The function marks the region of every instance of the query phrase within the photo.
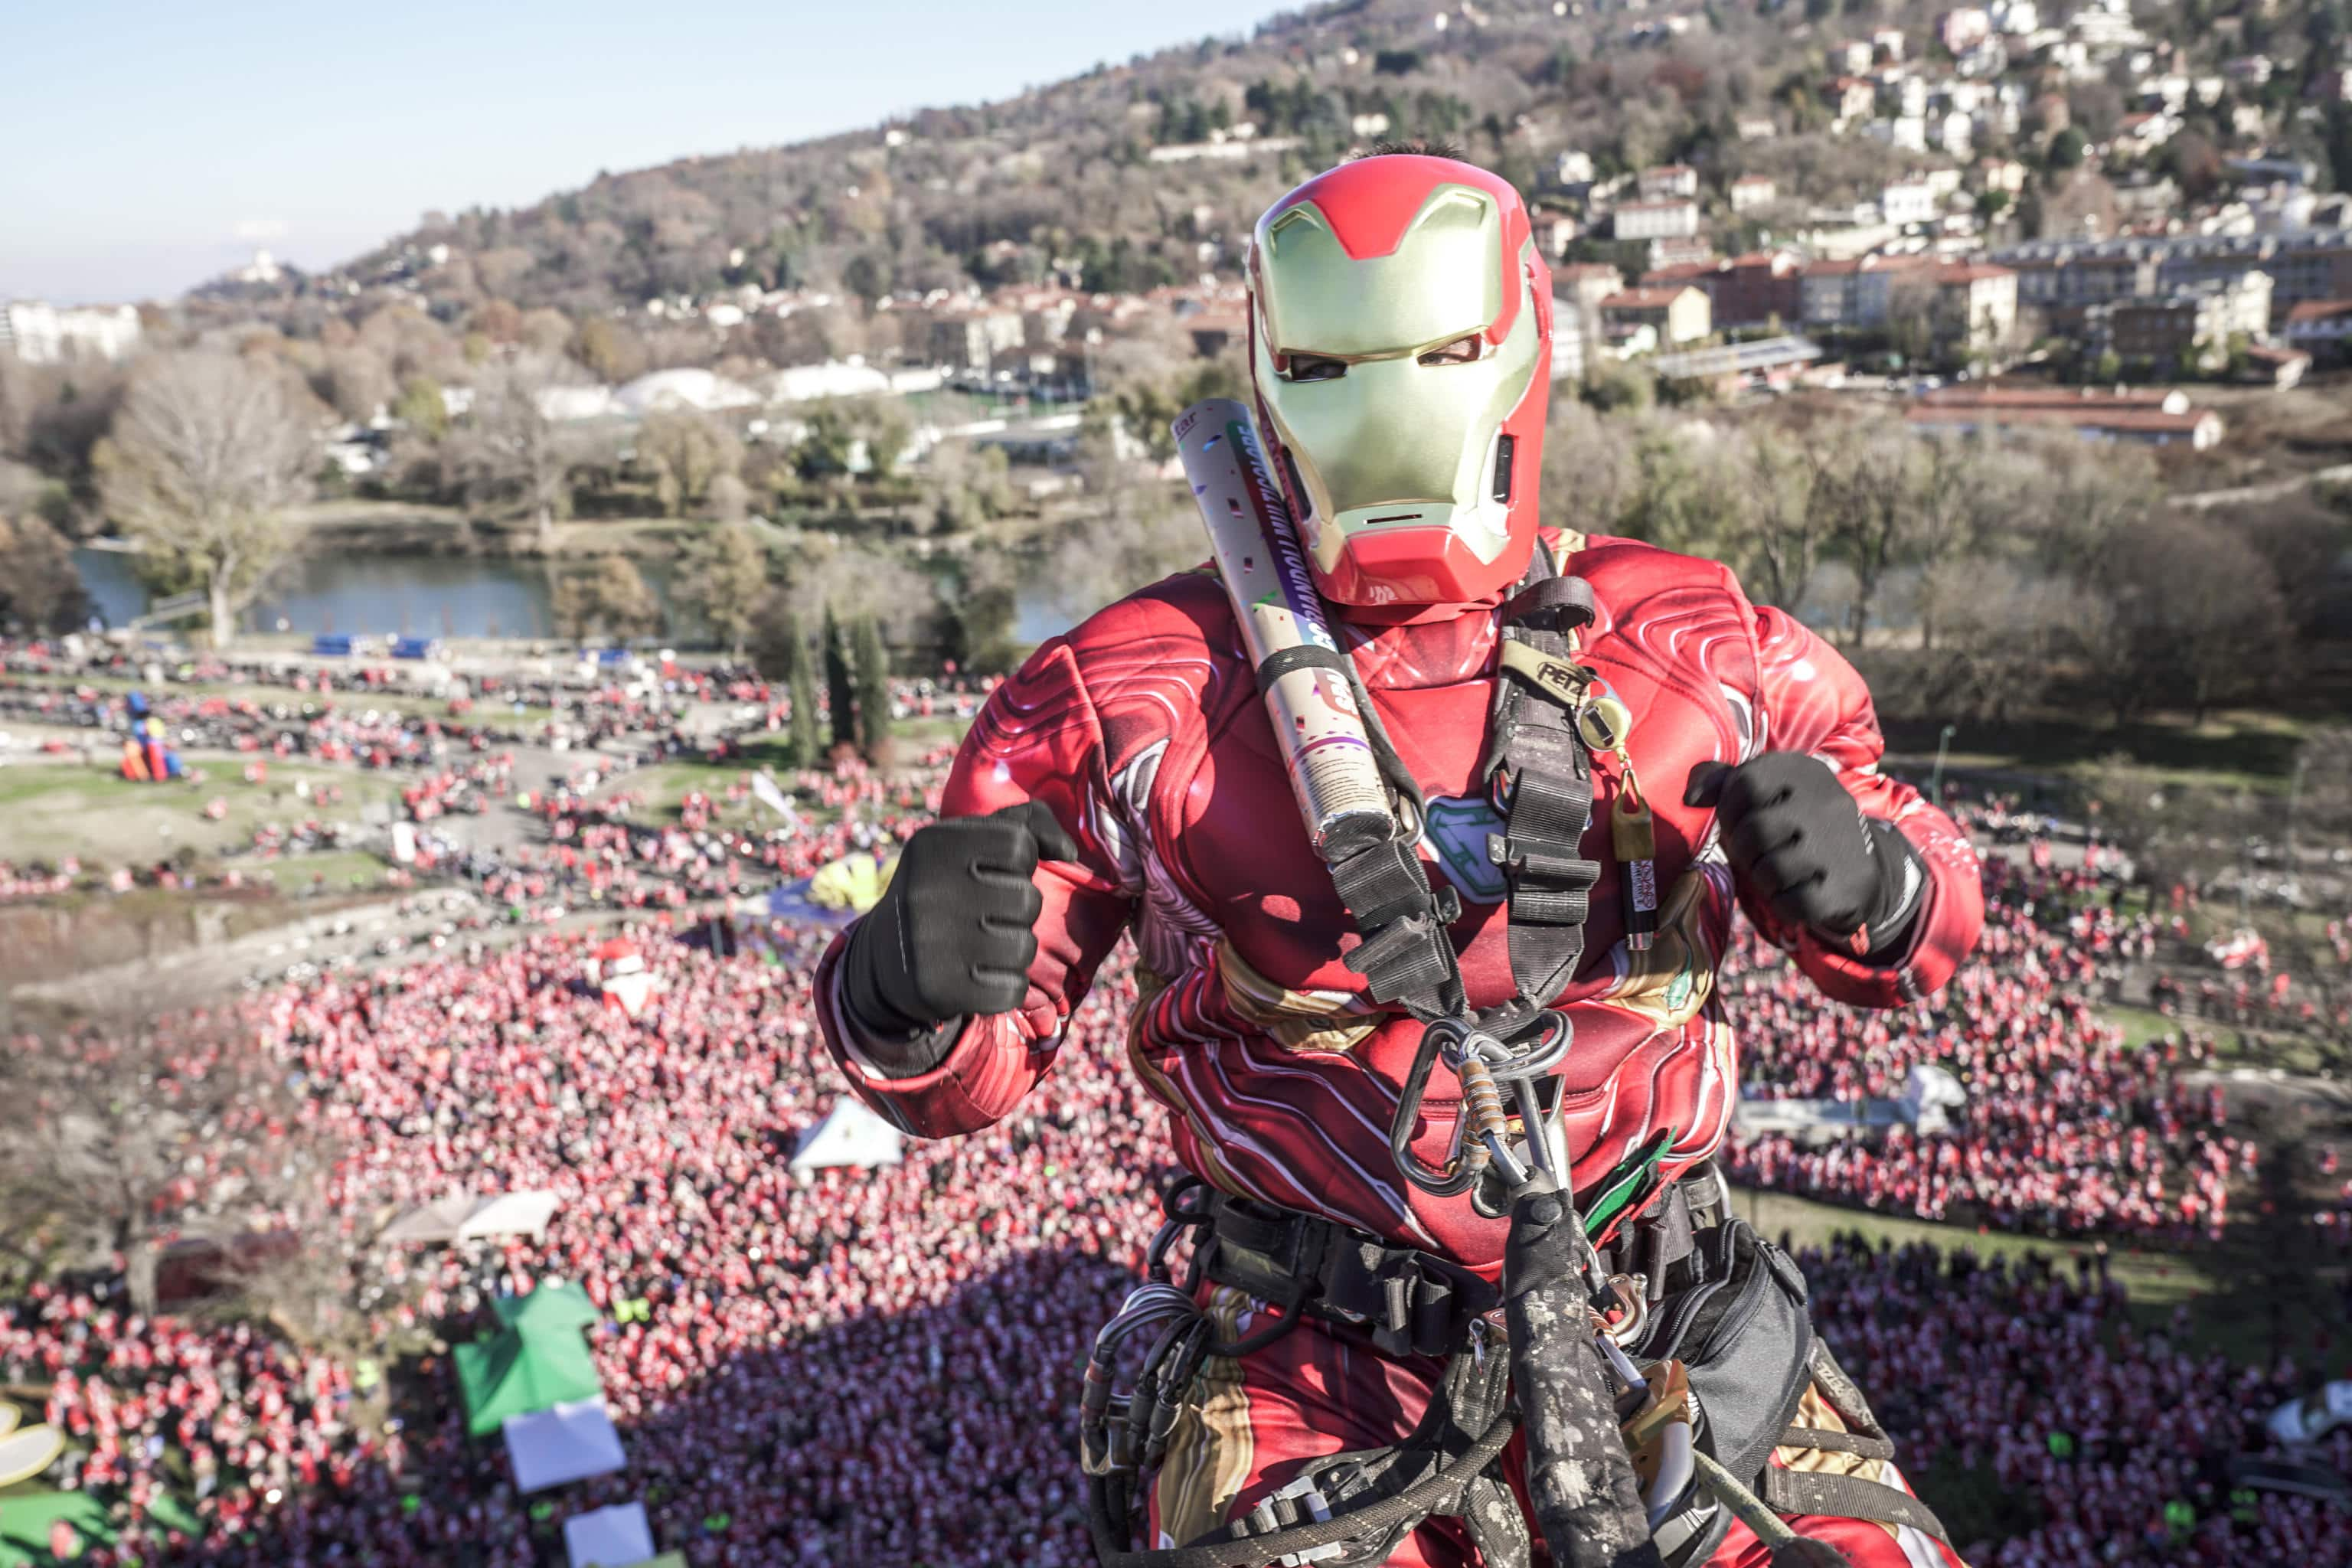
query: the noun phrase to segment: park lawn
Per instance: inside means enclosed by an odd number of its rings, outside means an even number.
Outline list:
[[[233,702],[250,701],[264,709],[284,706],[299,712],[306,704],[315,708],[329,706],[347,714],[362,713],[371,709],[457,723],[478,724],[496,728],[536,728],[557,717],[553,709],[528,705],[519,710],[510,704],[490,700],[478,700],[471,713],[452,715],[447,699],[413,692],[339,689],[326,693],[298,691],[287,687],[228,682],[223,683],[175,683],[163,689],[167,695],[225,699]],[[79,677],[73,683],[112,693],[157,689],[145,681],[123,677]]]
[[[381,889],[388,864],[373,853],[356,850],[333,850],[264,860],[249,856],[221,863],[222,868],[233,865],[242,869],[247,882],[274,887],[289,898],[307,894],[321,877],[326,892],[332,896]]]
[[[2161,1040],[2174,1033],[2179,1026],[2179,1022],[2151,1009],[2111,1005],[2102,1010],[2107,1020],[2122,1030],[2124,1046],[2136,1050],[2152,1041]]]
[[[2320,1321],[2333,1310],[2343,1267],[2283,1270],[2254,1257],[2260,1243],[2241,1234],[2220,1245],[2184,1253],[2111,1240],[2109,1270],[2128,1290],[2130,1315],[2143,1331],[2171,1332],[2174,1309],[2186,1306],[2189,1322],[2182,1347],[2193,1353],[2219,1351],[2242,1363],[2263,1364],[2271,1357],[2274,1297],[2278,1321],[2292,1326]],[[1769,1238],[1786,1237],[1794,1247],[1824,1246],[1839,1232],[1859,1232],[1874,1244],[1884,1238],[1897,1247],[1925,1241],[1948,1252],[1967,1247],[1982,1258],[2043,1253],[2071,1275],[2074,1257],[2090,1252],[2089,1241],[2050,1239],[1873,1213],[1779,1193],[1736,1187],[1735,1207]],[[1935,1508],[1958,1545],[2013,1536],[2039,1523],[2038,1510],[2002,1487],[1989,1465],[1970,1469],[1951,1451],[1902,1457],[1916,1490]]]
[[[2122,1238],[2108,1241],[2110,1274],[2126,1286],[2133,1318],[2144,1330],[2169,1330],[2175,1307],[2188,1307],[2188,1344],[2196,1351],[2219,1350],[2243,1363],[2268,1360],[2271,1298],[2278,1295],[2288,1321],[2317,1321],[2333,1312],[2344,1267],[2309,1268],[2280,1279],[2248,1232],[2240,1231],[2222,1243],[2179,1251]],[[1884,1237],[1898,1247],[1922,1241],[1948,1250],[1966,1247],[1983,1258],[2043,1253],[2071,1270],[2073,1258],[2091,1252],[2091,1239],[2045,1237],[1948,1224],[1847,1207],[1791,1194],[1742,1187],[1735,1189],[1737,1208],[1767,1237],[1778,1239],[1785,1230],[1795,1247],[1825,1246],[1836,1233],[1860,1231],[1874,1243]]]
[[[324,821],[357,821],[373,807],[387,807],[398,799],[399,782],[390,775],[271,760],[268,782],[256,786],[243,782],[243,760],[228,756],[191,762],[207,775],[202,782],[134,783],[119,776],[114,748],[104,748],[96,766],[71,761],[29,763],[0,770],[0,859],[21,863],[75,856],[92,865],[154,862],[188,847],[205,858],[248,844],[254,828],[268,822],[294,823],[314,816]],[[324,809],[297,796],[294,785],[303,780],[341,789],[342,801]],[[215,797],[226,802],[226,816],[215,823],[202,814]]]
[[[633,819],[649,823],[676,821],[685,795],[698,789],[711,797],[714,822],[732,826],[773,824],[774,813],[752,800],[730,805],[724,793],[741,774],[759,772],[769,765],[755,757],[715,764],[674,758],[618,775],[598,793],[600,797],[616,794],[635,795],[645,803],[632,813]],[[803,816],[823,815],[804,810]]]
[[[918,716],[898,720],[894,723],[892,737],[902,763],[912,763],[935,747],[960,744],[971,722],[949,713],[924,717]]]
[[[2291,786],[2294,755],[2312,724],[2299,716],[2265,710],[2216,711],[2201,722],[2150,721],[2115,726],[2099,714],[1985,725],[1958,724],[1947,752],[1947,771],[2057,774],[2078,780],[2088,777],[2111,758],[2121,756],[2168,782],[2284,794]],[[1931,767],[1937,748],[1938,725],[1906,720],[1885,724],[1890,757],[1909,769]]]

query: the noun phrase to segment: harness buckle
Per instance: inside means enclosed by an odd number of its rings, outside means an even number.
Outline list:
[[[1330,1505],[1310,1474],[1303,1474],[1262,1500],[1247,1516],[1252,1534],[1271,1534],[1288,1527],[1276,1506],[1286,1501],[1296,1505],[1295,1512],[1304,1512],[1307,1522],[1324,1523],[1332,1517]],[[1299,1568],[1342,1555],[1349,1550],[1349,1542],[1342,1541],[1279,1556],[1273,1561],[1286,1568]]]

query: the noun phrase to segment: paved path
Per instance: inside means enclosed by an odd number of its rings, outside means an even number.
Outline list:
[[[2315,483],[2352,482],[2352,464],[2343,464],[2256,485],[2181,495],[2172,498],[2175,504],[2198,509],[2253,503],[2277,499]]]

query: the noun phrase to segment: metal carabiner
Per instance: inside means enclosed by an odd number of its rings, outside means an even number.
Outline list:
[[[1491,1168],[1508,1191],[1516,1192],[1533,1179],[1508,1135],[1509,1113],[1503,1092],[1508,1088],[1521,1121],[1527,1157],[1540,1173],[1559,1182],[1550,1118],[1543,1112],[1537,1086],[1565,1056],[1574,1032],[1565,1014],[1545,1008],[1532,1016],[1536,1028],[1515,1042],[1465,1017],[1440,1018],[1427,1024],[1402,1091],[1391,1131],[1391,1154],[1401,1173],[1416,1186],[1437,1196],[1460,1195]],[[1435,1168],[1423,1163],[1411,1150],[1431,1070],[1441,1057],[1461,1083],[1462,1100],[1445,1164]]]
[[[1401,1173],[1416,1187],[1435,1196],[1456,1196],[1469,1189],[1485,1163],[1465,1151],[1464,1137],[1465,1119],[1457,1119],[1454,1142],[1445,1167],[1429,1167],[1411,1150],[1430,1073],[1441,1053],[1466,1037],[1474,1027],[1465,1018],[1447,1017],[1427,1023],[1402,1088],[1391,1127],[1391,1156]]]

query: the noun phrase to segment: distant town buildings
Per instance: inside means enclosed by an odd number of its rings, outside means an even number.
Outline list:
[[[1688,286],[1701,289],[1709,299],[1711,323],[1716,330],[1776,324],[1791,324],[1799,320],[1801,306],[1800,286],[1804,263],[1794,252],[1783,249],[1664,268],[1644,274],[1641,281],[1644,288]]]
[[[1613,233],[1619,240],[1640,240],[1696,236],[1699,230],[1699,209],[1696,201],[1685,198],[1631,202],[1615,208]]]
[[[2323,349],[2342,350],[2352,345],[2352,298],[2300,302],[2288,309],[2283,326],[2283,335],[2288,345],[2315,353]]]
[[[2125,364],[2168,373],[2181,367],[2210,372],[2227,366],[2233,340],[2243,348],[2268,331],[2273,287],[2268,273],[2252,270],[2232,277],[2186,285],[2164,294],[2142,294],[2090,306],[2084,312],[2084,351],[2095,360],[2113,353]]]
[[[1655,202],[1676,197],[1696,197],[1698,190],[1698,176],[1695,168],[1677,164],[1643,170],[1638,176],[1637,184],[1641,199],[1645,202]]]
[[[2352,298],[2352,229],[2336,228],[2285,234],[2181,235],[2084,241],[2044,240],[1994,249],[1989,259],[2018,273],[2021,301],[2053,313],[2053,327],[2067,331],[2087,304],[2129,296],[2167,294],[2207,281],[2227,281],[2258,270],[2268,274],[2273,284],[2270,303],[2274,324],[2299,302]]]
[[[79,356],[120,361],[136,349],[142,331],[138,311],[131,306],[57,308],[41,301],[18,300],[0,304],[0,353],[30,363],[52,363]]]

